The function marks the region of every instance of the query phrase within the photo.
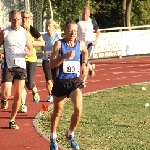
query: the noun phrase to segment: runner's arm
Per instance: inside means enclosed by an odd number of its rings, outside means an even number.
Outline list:
[[[33,45],[36,46],[45,46],[45,42],[42,37],[41,35],[37,40],[32,42]]]
[[[59,53],[61,49],[61,41],[56,41],[53,47],[52,53],[51,54],[50,63],[50,67],[51,69],[56,67],[60,65],[60,64],[66,59],[62,57],[64,56],[59,57]]]
[[[45,46],[45,40],[44,42],[43,38],[39,32],[35,27],[31,26],[30,27],[30,32],[31,34],[34,38],[35,39],[37,40],[32,41],[33,46]]]
[[[87,69],[88,53],[88,51],[84,41],[80,41],[80,44],[82,52],[82,67],[81,65],[82,73],[82,77],[86,75]]]
[[[88,51],[84,41],[80,41],[80,45],[82,50],[82,63],[86,64],[88,60]]]
[[[31,42],[30,37],[30,33],[28,32],[26,32],[26,42],[25,55],[30,56],[32,56],[33,52],[32,50],[33,50],[32,40]]]
[[[57,41],[56,41],[53,47],[53,48],[50,60],[50,68],[52,69],[56,67],[61,65],[62,64],[64,60],[68,58],[68,59],[72,59],[73,58],[75,54],[74,50],[71,51],[61,56],[59,56],[61,49],[61,41],[59,40]]]
[[[0,46],[2,46],[4,42],[4,31],[2,29],[0,32]]]

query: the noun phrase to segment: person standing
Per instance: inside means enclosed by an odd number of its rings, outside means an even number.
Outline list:
[[[45,46],[43,47],[42,48],[43,52],[42,63],[43,71],[45,75],[46,85],[48,92],[48,96],[47,100],[48,102],[52,102],[53,100],[52,94],[51,92],[53,84],[52,77],[52,75],[51,70],[49,65],[50,61],[50,57],[52,50],[52,48],[55,42],[56,41],[62,38],[61,37],[56,31],[57,29],[57,25],[55,21],[50,19],[48,20],[47,20],[45,24],[46,28],[46,32],[48,32],[42,35],[42,36],[45,42]]]
[[[79,40],[83,40],[85,43],[87,47],[88,51],[88,57],[89,59],[91,54],[92,48],[93,45],[94,47],[97,43],[100,36],[100,31],[98,30],[98,26],[96,21],[90,18],[90,9],[87,7],[86,7],[82,9],[82,17],[79,18],[75,20],[78,26],[78,29],[77,36]],[[88,65],[87,69],[89,70],[89,75],[92,76],[94,75],[94,73],[93,69],[95,69],[95,65],[90,65],[89,61],[88,63],[87,61],[87,67]],[[83,80],[84,84],[85,84],[87,77],[88,74],[87,73]],[[96,35],[94,38],[94,34],[93,32],[94,30]],[[82,61],[82,54],[81,56],[81,63]]]
[[[85,62],[87,62],[88,55],[88,51],[85,45],[84,41],[80,41],[76,39],[77,35],[77,25],[75,21],[71,20],[67,21],[64,27],[64,31],[65,37],[64,39],[61,39],[55,42],[51,56],[50,66],[53,70],[53,68],[57,67],[57,69],[56,78],[53,84],[52,92],[53,96],[53,102],[54,106],[52,115],[51,116],[51,123],[50,144],[50,150],[57,150],[58,146],[56,140],[57,136],[56,129],[58,125],[59,119],[62,112],[64,103],[66,99],[66,98],[70,98],[74,106],[74,111],[71,117],[71,121],[69,129],[66,135],[67,141],[68,139],[70,143],[70,147],[75,149],[79,149],[79,146],[75,139],[74,134],[74,132],[80,120],[82,112],[82,93],[81,88],[83,87],[82,82],[83,81],[79,78],[80,74],[80,55],[82,51],[82,55],[83,58],[82,63],[82,75],[83,77],[86,73],[86,67]]]
[[[26,87],[30,90],[32,90],[33,97],[33,101],[37,103],[39,102],[40,98],[36,85],[33,83],[34,81],[35,76],[37,68],[37,62],[36,47],[39,46],[45,46],[45,43],[41,35],[36,28],[30,25],[30,22],[33,17],[33,15],[30,11],[24,10],[22,12],[21,10],[22,22],[22,27],[28,31],[29,31],[30,35],[30,39],[33,45],[33,55],[31,56],[27,56],[25,57],[26,61],[27,72],[27,76]],[[23,92],[22,101],[21,112],[26,112],[27,110],[27,106],[25,104],[26,92],[25,88]]]
[[[0,33],[0,46],[3,45],[4,49],[4,63],[2,69],[2,95],[1,106],[3,109],[7,109],[8,105],[8,99],[11,94],[12,83],[13,81],[14,89],[14,101],[12,105],[12,108],[11,115],[9,123],[9,128],[14,129],[19,129],[18,125],[15,122],[15,120],[16,116],[21,104],[21,98],[23,90],[25,85],[26,73],[26,67],[25,56],[30,56],[33,54],[32,50],[33,48],[32,43],[29,39],[30,35],[29,34],[25,29],[21,27],[21,20],[22,22],[21,14],[19,11],[13,10],[9,13],[9,17],[11,24],[11,25],[7,27],[2,31]]]

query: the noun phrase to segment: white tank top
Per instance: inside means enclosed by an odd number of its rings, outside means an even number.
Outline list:
[[[9,68],[18,67],[26,69],[25,55],[25,51],[23,50],[25,50],[26,42],[26,30],[22,27],[19,28],[19,30],[13,30],[12,31],[11,26],[4,28],[4,40],[5,56],[8,69]]]
[[[77,23],[78,25],[78,36],[79,40],[84,40],[82,41],[87,42],[91,43],[94,39],[93,28],[92,19],[89,18],[87,21],[83,21],[82,18],[79,18],[79,22]]]

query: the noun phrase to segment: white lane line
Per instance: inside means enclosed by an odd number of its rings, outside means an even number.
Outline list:
[[[134,66],[126,66],[129,67],[136,67]]]
[[[125,72],[123,72],[113,72],[113,74],[121,74]]]
[[[36,75],[39,76],[43,76],[41,75]]]
[[[104,79],[108,81],[112,79]]]
[[[106,64],[99,64],[100,66],[104,65],[108,65]],[[97,66],[97,65],[96,64],[96,66]]]
[[[133,62],[140,62],[138,61],[130,61]]]
[[[145,61],[150,61],[150,59],[146,60],[142,60]]]
[[[122,63],[128,63],[126,62],[119,62]]]
[[[112,69],[116,69],[121,68],[123,67],[117,67],[113,68],[109,68]]]
[[[144,63],[144,65],[140,65],[138,66],[142,66],[142,67],[147,65],[145,65]]]
[[[122,79],[126,79],[128,77],[121,77]]]
[[[44,81],[39,81],[42,82],[46,82]]]
[[[138,75],[136,76],[131,76],[134,77],[138,77]]]
[[[139,70],[142,71],[147,71],[147,69],[145,70]]]

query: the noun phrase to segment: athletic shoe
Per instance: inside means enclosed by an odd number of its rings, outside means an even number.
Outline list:
[[[9,121],[9,128],[12,129],[18,129],[20,128],[16,125],[15,121]]]
[[[94,68],[95,70],[95,64],[91,64],[93,65],[90,65],[89,70],[89,76],[92,77],[95,75]]]
[[[47,102],[53,102],[53,96],[51,95],[49,95],[47,99]]]
[[[36,104],[37,103],[40,101],[40,95],[39,97],[38,93],[33,93],[33,100]]]
[[[70,147],[74,150],[78,150],[79,149],[79,145],[78,144],[75,140],[74,137],[71,136],[71,134],[68,138],[68,132],[66,135],[67,140],[70,142]]]
[[[56,140],[57,139],[50,139],[50,150],[58,150],[58,146]]]
[[[27,111],[27,106],[25,104],[21,104],[21,107],[20,112],[22,113],[26,113]]]
[[[8,101],[6,100],[1,100],[1,108],[5,110],[8,109]]]

